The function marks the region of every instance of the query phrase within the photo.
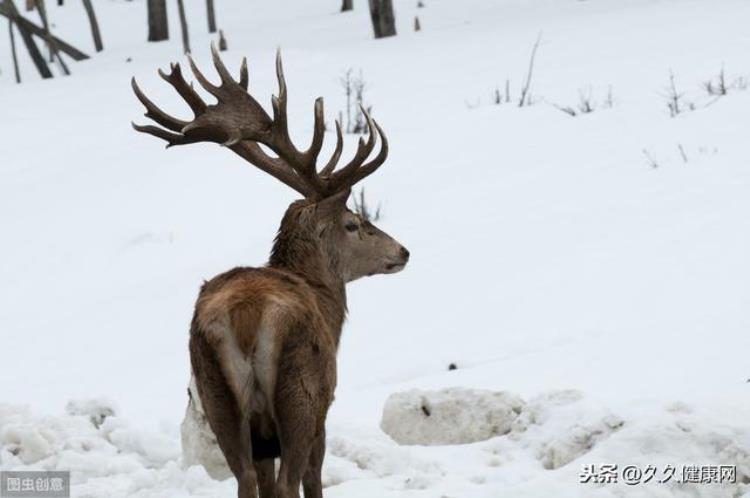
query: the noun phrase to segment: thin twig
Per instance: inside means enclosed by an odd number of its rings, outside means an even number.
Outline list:
[[[526,76],[525,83],[522,90],[519,102],[519,108],[529,104],[527,100],[532,79],[533,72],[536,54],[542,38],[542,32],[540,31],[534,45],[530,56],[529,65],[528,71]]]
[[[678,144],[678,148],[684,163],[688,163],[688,158],[682,144]]]
[[[649,164],[653,169],[657,169],[659,166],[658,162],[654,159],[647,149],[643,149],[642,151],[644,155],[645,155],[649,162]]]
[[[552,106],[568,115],[572,117],[576,117],[578,113],[575,109],[569,106],[562,106],[555,103],[551,103]]]

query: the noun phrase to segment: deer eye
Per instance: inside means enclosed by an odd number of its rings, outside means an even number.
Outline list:
[[[347,222],[345,226],[345,229],[350,232],[358,231],[359,225],[353,222]]]

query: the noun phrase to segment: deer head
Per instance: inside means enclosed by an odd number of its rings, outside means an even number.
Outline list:
[[[208,105],[184,78],[179,64],[172,64],[170,74],[159,71],[159,75],[172,86],[193,111],[194,120],[186,121],[173,117],[156,106],[140,89],[133,78],[132,83],[133,90],[146,109],[146,116],[161,126],[132,124],[137,131],[150,134],[166,141],[167,147],[202,142],[212,142],[222,144],[252,164],[300,193],[304,199],[291,204],[284,215],[269,264],[306,272],[329,272],[346,282],[368,275],[400,272],[409,259],[409,252],[400,244],[360,215],[349,210],[346,205],[352,186],[376,171],[387,160],[388,142],[382,129],[363,107],[368,129],[367,140],[360,138],[355,156],[345,165],[338,167],[343,147],[343,138],[340,123],[336,122],[337,142],[331,158],[322,168],[317,164],[325,133],[323,99],[318,97],[314,106],[314,132],[311,145],[304,151],[297,149],[290,139],[287,117],[287,88],[279,51],[276,58],[276,69],[279,91],[272,99],[273,119],[269,116],[259,103],[248,93],[248,72],[246,58],[242,62],[239,81],[234,80],[219,56],[216,46],[211,45],[213,62],[222,82],[218,86],[208,81],[188,55],[188,60],[193,73],[203,88],[217,99],[217,104]],[[371,159],[379,136],[381,149]],[[267,146],[276,156],[268,155],[259,145]]]

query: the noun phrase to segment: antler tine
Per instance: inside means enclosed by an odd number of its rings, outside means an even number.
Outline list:
[[[389,144],[386,136],[383,130],[377,122],[373,120],[373,122],[381,139],[381,146],[378,155],[372,160],[365,164],[360,168],[359,168],[350,180],[350,185],[354,185],[377,170],[386,160],[389,152]]]
[[[192,57],[188,54],[187,58],[191,69],[195,77],[204,89],[210,93],[215,97],[219,97],[220,88],[211,83],[203,74],[199,69],[195,63]]]
[[[364,163],[372,149],[370,147],[366,155],[363,156],[359,153],[363,151],[368,147],[362,147],[362,141],[360,138],[360,148],[352,161],[343,168],[331,174],[328,184],[330,192],[340,191],[346,188],[349,188],[371,174],[381,166],[386,160],[389,150],[389,144],[386,136],[383,130],[377,122],[373,120],[367,112],[363,110],[368,121],[368,127],[370,127],[371,139],[374,142],[375,137],[379,136],[381,140],[381,146],[377,156],[367,163]]]
[[[282,60],[281,50],[282,49],[278,48],[276,54],[276,72],[279,90],[279,95],[278,97],[281,102],[282,109],[285,113],[286,109],[287,99],[287,87],[284,74]]]
[[[281,51],[277,49],[276,60],[276,72],[278,84],[278,96],[272,96],[272,105],[274,116],[274,127],[288,143],[289,139],[287,124],[287,89],[283,69],[281,55]]]
[[[182,74],[180,65],[174,63],[170,65],[171,73],[166,75],[160,68],[158,71],[159,76],[172,86],[177,92],[188,104],[196,116],[205,111],[207,105],[191,85],[187,83]]]
[[[299,151],[292,143],[288,130],[288,119],[287,112],[288,94],[282,61],[281,50],[277,48],[276,59],[276,71],[279,89],[278,96],[272,99],[272,103],[274,111],[274,124],[275,130],[281,140],[286,153],[296,160],[291,163],[300,165],[299,169],[304,170],[305,175],[309,175],[312,180],[320,186],[317,176],[315,163],[322,147],[325,133],[324,104],[321,97],[317,98],[314,104],[314,130],[313,137],[310,147],[304,152]]]
[[[296,173],[282,158],[274,158],[267,155],[260,147],[257,142],[249,141],[242,141],[234,145],[230,146],[231,150],[249,162],[255,165],[260,169],[273,176],[292,188],[304,196],[309,197],[315,193],[307,183],[300,177]]]
[[[328,163],[318,172],[317,163],[326,134],[323,98],[315,99],[313,137],[309,147],[303,151],[296,148],[290,138],[287,113],[288,95],[280,49],[276,55],[276,74],[278,82],[278,94],[272,98],[273,119],[248,91],[249,76],[246,58],[242,62],[238,81],[232,78],[215,45],[211,45],[212,62],[222,81],[218,87],[206,79],[192,58],[188,57],[190,67],[197,81],[218,100],[216,104],[208,105],[184,78],[179,64],[172,64],[170,73],[159,70],[160,77],[168,82],[193,110],[195,117],[192,121],[183,121],[162,110],[144,94],[134,79],[132,85],[134,93],[146,109],[146,116],[160,126],[132,124],[135,129],[166,141],[170,146],[201,142],[212,142],[224,145],[263,171],[273,176],[308,198],[322,198],[343,191],[373,172],[384,162],[388,152],[388,142],[381,128],[371,117],[366,109],[362,108],[369,131],[368,139],[360,138],[356,153],[349,163],[337,171],[343,148],[343,135],[340,122],[336,121],[336,147]],[[380,151],[375,158],[367,162],[377,143],[379,135],[382,143]],[[270,148],[274,154],[267,153],[260,145]]]
[[[313,172],[315,172],[317,158],[322,148],[325,134],[324,105],[322,96],[315,100],[314,111],[314,128],[312,142],[305,154]]]
[[[335,121],[337,139],[336,146],[334,152],[331,157],[329,161],[326,165],[320,172],[320,176],[324,177],[328,176],[332,173],[339,161],[343,148],[343,136],[341,126],[338,120]]]
[[[237,84],[226,67],[221,59],[217,48],[214,42],[211,42],[210,51],[211,49],[212,60],[215,67],[222,81],[222,85],[230,85]]]
[[[282,158],[291,166],[298,175],[311,185],[314,191],[320,194],[324,194],[326,190],[316,170],[316,161],[322,147],[325,131],[323,102],[322,98],[317,98],[314,107],[314,130],[313,137],[310,147],[303,153],[295,147],[291,140],[288,128],[287,106],[288,98],[287,87],[284,74],[281,51],[277,49],[276,60],[276,71],[278,83],[278,95],[272,97],[273,117],[273,125],[272,140],[267,144]]]
[[[365,117],[368,127],[368,136],[367,151],[366,158],[371,153],[374,148],[375,143],[377,135],[373,120],[368,110],[360,103],[360,108],[362,112]]]
[[[165,112],[156,105],[142,92],[137,83],[134,77],[131,80],[131,85],[134,92],[137,97],[147,110],[145,116],[151,119],[157,123],[173,131],[178,132],[189,123],[174,117]]]
[[[133,122],[131,124],[134,129],[139,132],[146,133],[166,141],[167,143],[167,148],[178,145],[182,145],[199,142],[199,139],[185,137],[183,134],[174,133],[159,127],[151,125],[139,125]]]
[[[334,171],[331,175],[331,182],[335,185],[346,184],[350,178],[364,162],[371,153],[376,143],[377,133],[373,120],[365,108],[360,106],[368,125],[368,139],[366,142],[360,137],[357,150],[353,158],[343,167],[339,171]]]
[[[249,85],[249,79],[247,61],[246,57],[243,57],[240,69],[240,76],[239,85],[247,92]]]

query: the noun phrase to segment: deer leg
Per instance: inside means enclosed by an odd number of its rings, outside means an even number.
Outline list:
[[[276,410],[281,451],[281,464],[276,486],[277,498],[300,498],[300,484],[308,466],[309,458],[315,438],[315,420],[310,411],[309,400],[306,396],[300,396],[299,388],[302,384],[298,381],[291,386],[287,384],[287,388],[282,390],[283,394],[277,392]]]
[[[238,457],[241,467],[241,475],[237,477],[238,485],[238,498],[258,498],[258,483],[255,465],[252,459],[252,448],[249,418],[241,415],[238,421],[239,430],[235,437],[239,436],[241,449]]]
[[[243,416],[237,400],[227,382],[215,351],[199,330],[190,334],[190,352],[191,362],[200,398],[209,424],[216,437],[220,448],[228,464],[238,483],[238,498],[257,498],[257,479],[252,460],[252,454],[249,419]]]
[[[325,430],[323,429],[317,439],[314,443],[310,454],[308,467],[303,478],[303,482],[304,498],[323,498],[321,476],[322,468],[325,452]]]
[[[282,450],[281,465],[276,487],[278,498],[300,498],[300,485],[308,464],[309,456],[312,444],[312,438],[307,438],[303,435],[298,433],[290,436],[299,438],[300,439],[282,442]]]
[[[278,498],[299,498],[302,478],[310,473],[305,485],[306,491],[305,497],[320,497],[320,467],[324,450],[324,434],[326,414],[332,398],[335,359],[324,357],[316,352],[314,346],[304,343],[309,334],[290,334],[280,356],[275,402],[277,427],[281,450],[281,466],[277,482]],[[314,352],[312,357],[302,354],[305,350]]]
[[[300,498],[300,487],[302,478],[307,468],[310,454],[315,437],[315,420],[313,409],[314,400],[305,388],[304,377],[308,368],[293,355],[285,356],[283,351],[279,363],[279,375],[277,383],[276,400],[276,416],[281,453],[281,464],[277,482],[277,488],[278,498]]]
[[[257,471],[259,491],[260,498],[276,498],[275,460],[272,458],[255,461],[254,463]]]

